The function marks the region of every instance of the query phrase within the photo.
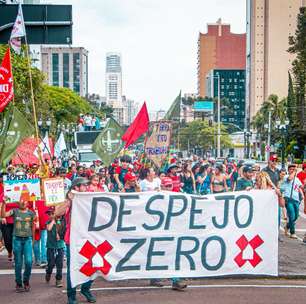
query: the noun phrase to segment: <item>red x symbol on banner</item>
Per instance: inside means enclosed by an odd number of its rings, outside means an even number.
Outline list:
[[[262,261],[262,258],[256,253],[255,249],[262,245],[265,242],[259,237],[261,236],[257,235],[252,239],[249,242],[248,240],[243,234],[236,242],[241,251],[234,259],[237,264],[240,268],[248,261],[254,268]],[[244,249],[249,245],[252,247],[253,251],[253,258],[251,259],[243,259],[243,253]]]
[[[89,277],[99,270],[105,275],[106,275],[110,272],[111,267],[110,263],[106,260],[104,256],[113,249],[112,245],[107,241],[102,242],[98,247],[96,247],[87,240],[85,244],[83,246],[79,253],[89,260],[80,268],[80,272],[84,274]],[[93,265],[92,260],[96,253],[99,253],[100,255],[103,260],[103,266],[99,267],[93,267]]]

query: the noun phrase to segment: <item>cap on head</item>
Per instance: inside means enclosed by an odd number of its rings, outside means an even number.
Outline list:
[[[252,167],[250,166],[244,166],[242,171],[244,172],[242,173],[252,173]]]
[[[306,163],[303,163],[302,168],[303,170],[306,169]]]
[[[74,187],[82,185],[87,185],[89,182],[87,178],[82,177],[78,177],[76,178],[72,181],[72,183],[71,188],[73,189]]]
[[[49,215],[50,214],[55,212],[55,207],[51,206],[53,207],[50,207],[44,212]]]
[[[136,179],[137,179],[135,174],[130,172],[129,172],[125,174],[124,179],[125,182],[130,181],[136,181]]]
[[[277,161],[278,159],[277,154],[271,154],[269,160],[272,161]]]

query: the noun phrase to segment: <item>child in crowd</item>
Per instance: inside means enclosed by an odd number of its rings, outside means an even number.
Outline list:
[[[13,232],[13,250],[15,262],[15,270],[16,292],[20,292],[24,291],[29,292],[30,290],[30,284],[29,284],[32,268],[32,248],[34,239],[35,229],[35,221],[37,220],[34,212],[28,209],[28,201],[20,200],[18,204],[20,208],[15,208],[10,210],[6,212],[5,209],[6,202],[4,201],[1,208],[1,217],[3,218],[12,216],[13,218],[14,229]],[[24,268],[23,279],[22,276],[22,265],[24,261]]]
[[[48,266],[47,264],[45,279],[48,284],[50,281],[54,266],[56,266],[56,287],[60,288],[63,286],[62,281],[62,277],[63,261],[65,244],[64,241],[65,226],[65,222],[63,217],[56,217],[54,212],[54,208],[50,208],[45,212],[49,215],[49,219],[46,224],[47,230],[47,256]]]

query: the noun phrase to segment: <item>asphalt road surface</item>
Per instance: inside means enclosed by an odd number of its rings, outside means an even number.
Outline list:
[[[302,279],[297,280],[289,279],[222,279],[194,280],[188,281],[189,287],[183,292],[173,291],[170,287],[169,281],[165,281],[165,287],[161,288],[151,287],[148,280],[134,280],[115,282],[106,282],[102,278],[98,278],[93,285],[93,292],[97,299],[97,303],[114,304],[204,304],[262,304],[306,304],[306,280]],[[16,294],[14,289],[15,285],[14,280],[14,271],[10,262],[7,261],[6,253],[2,252],[0,256],[0,303],[3,304],[59,304],[68,302],[64,288],[56,289],[53,277],[49,285],[44,282],[44,269],[34,268],[31,280],[32,290],[28,293]],[[302,239],[306,231],[306,215],[303,214],[303,206],[301,206],[301,212],[297,224],[297,230],[298,240],[293,240],[285,237],[281,230],[280,234],[283,241],[279,244],[280,250],[279,255],[280,273],[287,274],[299,274],[306,275],[306,245],[302,243]],[[78,293],[79,303],[86,303],[85,299]]]
[[[162,288],[149,287],[147,280],[128,281],[112,283],[106,282],[101,279],[97,279],[93,286],[93,293],[97,298],[97,303],[114,304],[158,304],[162,303],[169,304],[184,304],[188,303],[197,304],[209,303],[216,304],[258,304],[262,303],[277,304],[306,304],[306,285],[304,280],[269,280],[265,279],[251,280],[222,279],[198,280],[188,281],[189,286],[185,291],[181,292],[171,290],[169,282],[165,281],[166,286]],[[28,293],[15,294],[13,287],[13,275],[8,275],[1,278],[0,293],[0,303],[20,304],[29,303],[33,304],[40,303],[48,304],[61,303],[66,303],[67,300],[65,290],[54,287],[53,283],[45,284],[43,274],[34,274],[32,278],[32,291]],[[86,303],[85,299],[78,293],[79,303]]]

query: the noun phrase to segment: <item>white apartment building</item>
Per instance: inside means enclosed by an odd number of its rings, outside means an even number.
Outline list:
[[[106,54],[106,91],[105,89],[106,95],[106,99],[107,103],[113,106],[113,107],[122,108],[122,77],[121,58],[121,54],[119,53],[110,52]]]
[[[88,94],[88,52],[85,48],[81,47],[45,47],[41,46],[41,65],[42,71],[46,77],[46,83],[52,86],[66,87],[74,91],[81,96],[84,97]]]

